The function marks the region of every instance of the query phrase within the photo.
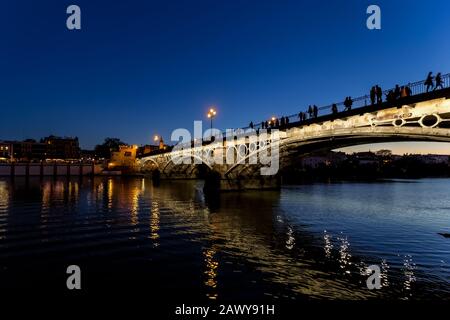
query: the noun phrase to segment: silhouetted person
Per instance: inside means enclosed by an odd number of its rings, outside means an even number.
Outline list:
[[[403,98],[408,96],[407,93],[406,86],[402,86],[400,90],[400,97]]]
[[[300,122],[304,121],[303,120],[303,112],[299,112],[298,117]]]
[[[383,95],[381,87],[380,88],[377,84],[375,87],[375,88],[377,100],[377,104],[381,104],[382,102],[382,95]]]
[[[429,72],[429,73],[424,83],[425,86],[426,84],[426,92],[428,92],[431,87],[432,89],[434,85],[433,82],[433,77],[432,72]]]
[[[289,117],[286,117],[285,120],[286,125],[288,125],[290,120],[289,121]]]
[[[335,103],[333,103],[332,106],[332,112],[333,114],[337,114],[338,112],[337,104]]]
[[[303,122],[306,120],[306,113],[302,111],[299,113],[299,115],[300,121]]]
[[[443,88],[443,83],[440,71],[436,76],[435,79],[436,85],[434,90],[437,90],[439,88],[443,89],[444,87]]]
[[[282,116],[280,121],[281,127],[284,127],[285,125],[285,118],[286,117]]]
[[[401,94],[401,90],[398,84],[395,87],[393,94],[394,99],[398,99],[399,98]]]
[[[373,86],[370,91],[370,96],[371,104],[373,105],[375,104],[376,94],[376,90],[375,86]]]
[[[395,95],[393,90],[391,90],[386,94],[386,98],[387,102],[393,102],[395,99]]]
[[[265,123],[263,120],[261,123],[261,128],[264,129],[265,127]]]
[[[313,114],[313,109],[311,105],[309,105],[308,109],[307,113],[308,111],[309,117],[310,118],[312,118]]]
[[[352,101],[351,97],[346,97],[345,102],[344,100],[344,104],[345,108],[344,111],[350,111],[352,106]]]
[[[412,95],[412,92],[409,85],[407,85],[406,87],[405,85],[406,96],[408,96],[408,97]]]
[[[268,121],[265,121],[265,129],[268,129],[269,124]]]
[[[275,126],[278,127],[279,127],[279,123],[280,125],[278,117],[275,121]]]
[[[318,116],[318,108],[315,104],[313,107],[313,113],[315,118],[319,117]]]
[[[249,126],[252,130],[254,127],[254,125],[252,121],[251,121],[249,125]]]

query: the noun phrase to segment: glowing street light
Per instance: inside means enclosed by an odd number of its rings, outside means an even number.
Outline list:
[[[159,149],[165,149],[164,142],[162,136],[156,135],[155,134],[153,139],[155,143],[159,143]]]
[[[210,108],[207,114],[207,117],[210,119],[211,123],[211,130],[212,128],[212,123],[213,119],[216,115],[217,114],[216,110],[212,107],[213,108]]]

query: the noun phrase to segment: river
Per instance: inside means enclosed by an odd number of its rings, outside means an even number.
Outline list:
[[[201,181],[164,181],[155,187],[150,179],[110,177],[44,179],[32,178],[0,179],[0,288],[12,290],[44,290],[56,292],[65,290],[66,267],[75,264],[82,269],[82,289],[87,292],[128,292],[123,290],[146,290],[161,297],[187,297],[194,301],[289,301],[317,299],[354,299],[421,300],[450,299],[450,240],[437,233],[450,233],[450,179],[395,180],[374,182],[350,182],[314,183],[284,187],[277,191],[253,191],[224,193],[212,199],[205,198]],[[381,271],[381,289],[369,290],[366,285],[368,265],[378,265]]]

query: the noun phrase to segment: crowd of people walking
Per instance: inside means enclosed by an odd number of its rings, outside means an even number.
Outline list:
[[[385,101],[389,103],[393,102],[398,99],[411,96],[413,94],[410,84],[404,86],[400,86],[397,84],[394,89],[384,92],[385,96]],[[423,84],[426,88],[426,92],[433,91],[444,88],[444,84],[442,76],[440,72],[434,76],[430,71]],[[280,128],[284,128],[289,125],[289,117],[283,116],[279,119],[274,117],[269,120],[262,121],[260,125],[261,129]],[[306,111],[300,111],[298,114],[298,122],[304,122],[310,119],[318,119],[319,109],[316,105],[309,105]],[[379,84],[371,87],[368,98],[370,99],[371,106],[379,105],[383,103],[383,91]],[[349,96],[343,101],[344,108],[343,112],[351,111],[354,100]],[[331,112],[334,116],[339,113],[338,104],[334,103],[331,106]],[[252,130],[255,126],[251,121],[249,126]]]
[[[283,116],[279,119],[274,117],[270,120],[268,121],[262,121],[261,124],[261,128],[263,129],[276,128],[280,127],[282,128],[288,125],[290,121],[288,117]],[[253,123],[251,122],[249,127],[253,129]]]

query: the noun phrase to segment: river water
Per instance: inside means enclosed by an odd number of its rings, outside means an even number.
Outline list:
[[[357,182],[317,183],[283,187],[280,191],[225,193],[210,199],[203,194],[201,181],[181,181],[163,182],[156,187],[148,178],[110,178],[54,179],[0,179],[0,289],[5,290],[41,290],[56,292],[65,290],[67,265],[78,265],[82,271],[82,290],[89,293],[146,291],[163,299],[168,297],[201,301],[264,301],[292,301],[310,299],[416,299],[435,300],[450,299],[450,240],[437,233],[450,233],[450,179],[396,180],[368,183]],[[381,290],[369,290],[366,285],[368,265],[378,265],[381,273]]]

